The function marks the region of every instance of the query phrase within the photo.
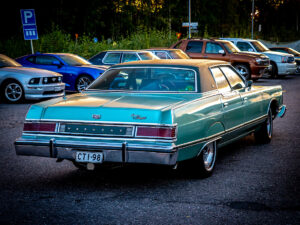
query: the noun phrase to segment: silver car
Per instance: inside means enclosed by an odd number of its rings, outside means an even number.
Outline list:
[[[1,97],[6,101],[12,103],[20,102],[24,99],[40,99],[45,98],[60,97],[64,95],[65,89],[65,85],[62,81],[62,75],[57,73],[46,70],[32,68],[28,68],[22,67],[19,63],[12,59],[4,55],[0,54],[0,85]]]

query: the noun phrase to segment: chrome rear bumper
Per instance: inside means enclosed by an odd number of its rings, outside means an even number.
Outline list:
[[[129,144],[125,142],[111,146],[99,143],[100,144],[89,144],[77,142],[62,142],[56,141],[53,137],[49,142],[43,141],[19,139],[15,141],[15,149],[17,155],[36,156],[47,157],[61,159],[75,160],[76,152],[79,151],[98,151],[103,153],[103,162],[132,163],[147,163],[152,164],[171,165],[175,165],[178,157],[178,152],[176,148],[170,147],[161,147],[153,145],[137,145]]]

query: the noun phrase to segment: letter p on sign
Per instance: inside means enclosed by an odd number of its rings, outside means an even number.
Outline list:
[[[22,23],[23,27],[25,25],[36,25],[35,14],[35,13],[34,9],[21,9],[21,13]]]

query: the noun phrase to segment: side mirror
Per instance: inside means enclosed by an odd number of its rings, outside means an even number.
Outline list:
[[[225,55],[225,51],[222,49],[218,51],[218,53],[223,55],[224,56]]]
[[[251,48],[248,49],[249,52],[253,52],[253,49]]]

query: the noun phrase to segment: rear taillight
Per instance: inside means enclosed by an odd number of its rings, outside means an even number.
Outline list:
[[[56,127],[56,123],[41,123],[29,122],[25,122],[24,125],[23,131],[28,132],[28,131],[39,132],[55,132]]]
[[[140,137],[157,138],[163,138],[172,139],[176,137],[176,127],[152,127],[142,126],[138,126],[137,129],[136,133],[136,137]]]

